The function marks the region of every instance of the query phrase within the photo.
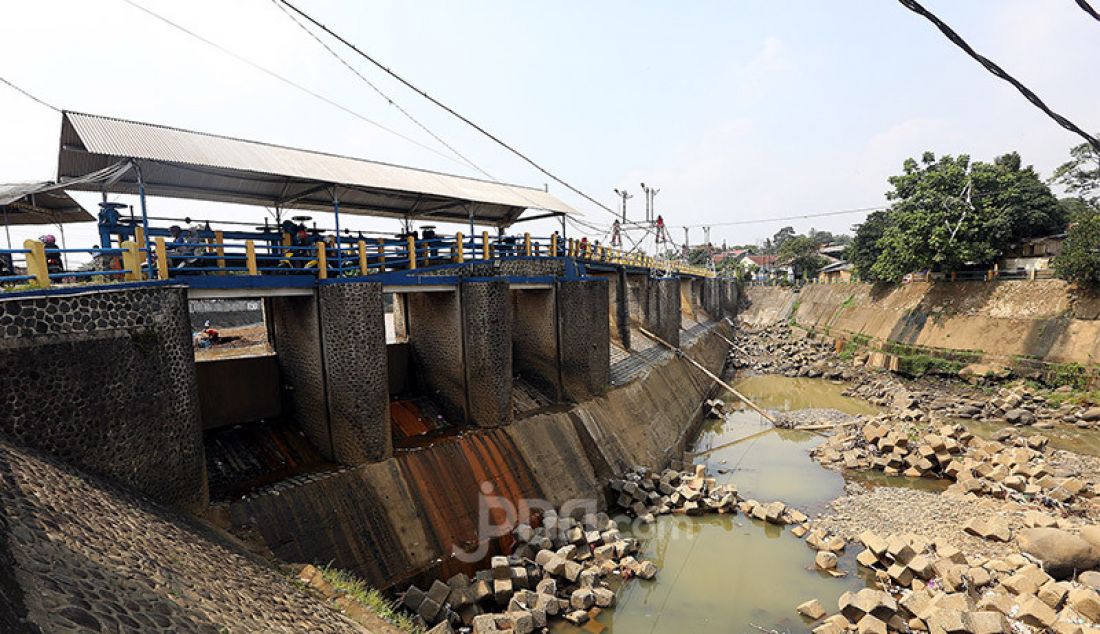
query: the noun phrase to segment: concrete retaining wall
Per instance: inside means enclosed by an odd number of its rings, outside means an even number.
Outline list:
[[[861,335],[874,339],[942,349],[979,352],[987,359],[1009,361],[1015,358],[1028,358],[1053,363],[1100,364],[1100,298],[1077,295],[1061,280],[914,283],[900,286],[861,284],[810,285],[797,294],[788,289],[753,287],[747,292],[752,304],[741,318],[756,324],[773,323],[793,315],[797,324],[842,337]]]
[[[0,431],[16,441],[42,450],[76,466],[117,480],[160,501],[190,509],[202,509],[208,501],[196,375],[191,344],[186,293],[183,288],[158,286],[0,299],[0,394],[6,400],[0,410]]]

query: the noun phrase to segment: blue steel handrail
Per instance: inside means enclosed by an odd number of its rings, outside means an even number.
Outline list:
[[[572,239],[566,240],[557,235],[543,236],[480,233],[411,237],[324,236],[312,233],[304,244],[279,231],[246,232],[191,229],[184,240],[165,228],[134,225],[100,226],[107,230],[107,247],[50,249],[43,258],[41,242],[27,241],[33,248],[0,250],[0,287],[16,283],[76,282],[86,278],[103,277],[131,281],[188,276],[223,275],[289,275],[324,278],[335,277],[355,277],[457,263],[528,257],[562,257],[595,264],[612,264],[713,276],[713,272]],[[62,270],[39,261],[69,254],[89,254],[94,265],[84,264],[76,270]],[[122,241],[113,247],[113,235]]]

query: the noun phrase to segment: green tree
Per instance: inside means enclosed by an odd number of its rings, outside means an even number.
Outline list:
[[[1062,231],[1066,223],[1065,211],[1031,166],[1023,167],[1019,155],[1014,152],[996,158],[993,163],[971,162],[967,155],[937,157],[927,151],[919,162],[910,158],[904,163],[903,173],[888,179],[893,188],[886,196],[894,201],[885,220],[866,230],[861,257],[869,257],[876,247],[879,252],[865,277],[897,281],[908,272],[925,269],[953,270],[969,265],[989,263],[1014,242],[1025,238]],[[876,239],[869,240],[880,226],[883,234]]]
[[[878,244],[884,233],[889,221],[889,214],[885,211],[876,211],[868,215],[864,222],[854,227],[855,235],[847,246],[845,253],[846,260],[851,263],[861,279],[874,281],[878,279],[872,269],[883,249]]]
[[[819,245],[814,239],[808,236],[795,235],[784,240],[779,250],[778,257],[778,263],[792,267],[796,277],[805,277],[807,273],[815,274],[818,269],[824,266],[825,260],[818,252]]]
[[[782,227],[771,239],[765,239],[763,253],[768,254],[778,254],[784,243],[796,235],[796,233],[793,227]]]
[[[1100,212],[1088,208],[1074,216],[1074,222],[1069,228],[1067,236],[1062,246],[1062,253],[1053,259],[1053,267],[1058,277],[1087,288],[1096,289],[1100,288]]]
[[[1100,153],[1088,143],[1083,143],[1070,149],[1071,159],[1057,168],[1051,178],[1049,182],[1063,186],[1067,193],[1074,195],[1088,202],[1093,206],[1100,208]]]

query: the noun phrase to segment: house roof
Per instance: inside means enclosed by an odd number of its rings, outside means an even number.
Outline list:
[[[467,223],[471,216],[477,224],[507,226],[517,221],[526,209],[538,209],[557,214],[576,214],[574,209],[542,189],[476,179],[355,158],[146,123],[67,111],[63,113],[57,179],[64,182],[125,162],[140,167],[147,195],[324,211],[332,211],[334,190],[342,213]],[[73,189],[133,194],[138,192],[137,170],[132,170],[101,181],[73,183]]]
[[[843,261],[839,261],[827,265],[819,269],[818,273],[826,273],[852,270],[853,266],[849,262]]]
[[[750,255],[746,258],[761,267],[775,264],[779,257],[775,255]]]

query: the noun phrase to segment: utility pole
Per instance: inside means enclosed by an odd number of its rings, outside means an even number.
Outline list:
[[[640,184],[645,194],[646,200],[646,222],[650,223],[654,221],[656,217],[654,199],[657,193],[659,193],[660,189],[647,187],[644,182]]]
[[[613,191],[622,199],[621,214],[623,223],[627,222],[626,204],[627,200],[635,196],[628,194],[625,189],[621,191],[617,188]]]

